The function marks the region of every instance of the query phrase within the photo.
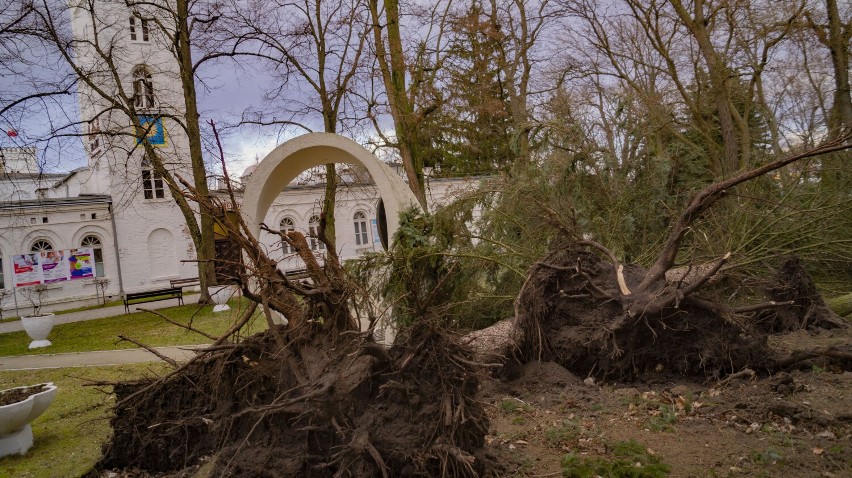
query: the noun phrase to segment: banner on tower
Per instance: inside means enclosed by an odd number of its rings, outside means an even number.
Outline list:
[[[141,144],[143,141],[155,147],[162,147],[167,146],[167,140],[168,140],[162,117],[139,115],[139,121],[142,129],[137,140],[137,144]]]

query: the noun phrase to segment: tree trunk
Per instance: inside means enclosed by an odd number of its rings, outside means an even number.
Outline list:
[[[834,72],[835,84],[834,100],[831,119],[833,124],[829,125],[832,129],[834,135],[839,135],[843,127],[852,127],[852,98],[850,94],[849,65],[849,51],[848,47],[850,36],[852,32],[852,23],[844,25],[840,16],[836,0],[826,0],[826,4],[828,16],[828,46],[830,50]]]
[[[199,117],[194,80],[194,73],[189,36],[189,23],[188,0],[177,0],[177,31],[176,57],[179,64],[184,101],[185,113],[185,121],[190,151],[190,157],[194,186],[198,194],[206,197],[209,193],[206,172],[203,159],[200,132]],[[215,257],[215,240],[213,230],[213,219],[208,212],[200,211],[200,228],[197,235],[191,233],[193,242],[196,248],[201,295],[199,302],[206,303],[211,300],[207,291],[208,286],[216,285],[216,279],[214,263]]]
[[[408,97],[405,78],[407,71],[402,44],[399,20],[399,0],[384,0],[387,35],[387,49],[382,36],[382,24],[379,12],[378,0],[370,0],[370,7],[372,18],[376,52],[383,78],[394,123],[399,151],[407,177],[409,186],[423,209],[427,211],[427,204],[424,185],[423,162],[419,152],[413,101]]]
[[[678,15],[687,27],[696,41],[706,63],[711,84],[711,92],[713,96],[722,138],[723,154],[722,160],[717,163],[718,168],[717,175],[721,177],[728,177],[749,163],[749,144],[741,144],[741,140],[748,137],[748,127],[744,119],[740,117],[732,101],[731,80],[730,73],[725,61],[718,53],[712,43],[705,24],[707,20],[704,15],[704,0],[695,0],[691,16],[680,0],[673,0],[672,4]]]
[[[839,316],[844,317],[849,316],[852,312],[852,293],[851,293],[825,300],[826,305]]]
[[[326,178],[326,183],[322,210],[320,222],[320,230],[329,251],[336,251],[336,224],[335,213],[337,182],[336,171],[336,165],[332,163],[325,164]],[[323,101],[323,111],[325,131],[329,133],[336,133],[336,112],[330,106],[325,94]]]
[[[827,45],[830,50],[835,82],[835,88],[831,110],[829,111],[828,126],[832,136],[838,136],[843,134],[845,128],[852,128],[852,99],[850,95],[849,66],[849,52],[848,47],[850,36],[852,32],[852,22],[844,25],[840,16],[836,0],[826,0],[826,6],[828,18],[828,26]],[[836,153],[843,156],[847,159],[846,164],[839,162],[837,168],[825,170],[822,178],[826,187],[838,191],[848,190],[852,183],[852,167],[849,163],[850,156],[848,152]]]

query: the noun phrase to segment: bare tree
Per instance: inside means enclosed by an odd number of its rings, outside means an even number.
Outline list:
[[[350,127],[360,114],[353,109],[357,96],[353,93],[364,70],[363,55],[369,30],[365,3],[360,0],[306,0],[299,2],[272,3],[257,1],[242,5],[239,1],[231,4],[232,13],[226,27],[235,34],[254,42],[260,55],[271,63],[280,73],[281,82],[275,86],[271,96],[277,100],[274,109],[279,115],[282,110],[297,118],[299,127],[309,130],[312,117],[320,116],[324,132],[337,133],[340,128]],[[337,183],[335,164],[326,164],[326,187],[319,233],[330,254],[335,254],[335,223],[334,212]],[[273,113],[270,118],[247,121],[266,125],[294,124],[292,120],[278,121]],[[305,99],[298,93],[303,87],[312,93]]]
[[[396,136],[392,141],[385,136],[386,142],[398,148],[407,177],[409,186],[423,208],[427,208],[423,172],[424,161],[421,151],[424,140],[421,129],[424,120],[441,107],[440,95],[433,95],[439,73],[442,69],[448,41],[447,26],[452,6],[452,0],[436,2],[419,12],[418,18],[423,19],[423,24],[410,26],[413,35],[419,35],[419,39],[414,41],[410,52],[405,48],[402,32],[402,17],[399,0],[368,0],[372,24],[374,48],[395,129]],[[381,128],[377,125],[377,130],[381,136]]]
[[[852,19],[848,16],[852,11],[848,7],[842,12],[837,0],[825,0],[825,24],[817,20],[816,12],[808,11],[806,15],[808,25],[814,33],[821,44],[829,49],[834,79],[834,88],[832,105],[827,118],[827,125],[831,135],[837,136],[843,134],[845,128],[852,126],[852,97],[850,93],[849,64],[850,39],[852,39]],[[852,184],[852,170],[848,165],[834,170],[823,170],[823,177],[824,181],[840,190]]]
[[[224,50],[206,49],[198,49],[194,39],[219,18],[215,3],[183,0],[172,2],[131,0],[121,3],[87,0],[75,1],[63,8],[45,0],[26,4],[30,7],[28,29],[16,31],[16,40],[36,42],[70,72],[69,77],[53,83],[62,87],[50,89],[33,81],[31,92],[3,105],[4,111],[47,95],[66,94],[77,85],[83,119],[68,119],[69,124],[52,130],[61,134],[83,137],[87,143],[103,138],[119,162],[126,162],[135,151],[142,150],[154,176],[162,178],[179,208],[196,251],[203,301],[208,300],[206,285],[215,284],[213,222],[209,216],[200,213],[185,199],[178,176],[191,177],[198,194],[207,194],[207,175],[204,162],[195,82],[198,71],[203,64],[221,57],[239,55],[240,41],[214,46],[229,48]],[[173,121],[182,133],[174,146],[163,148],[142,139],[152,132],[158,122],[166,119]],[[108,165],[111,178],[127,175],[127,184],[139,187],[140,181],[132,182],[128,168],[117,163]],[[134,189],[118,189],[116,193],[125,204]],[[131,64],[133,57],[147,64],[142,67]],[[114,160],[92,158],[93,165]],[[155,117],[155,121],[141,121],[141,117]],[[134,42],[151,47],[138,48]],[[140,51],[145,52],[142,58],[136,57]],[[194,52],[201,52],[198,58],[193,58]],[[122,150],[126,156],[119,159]]]

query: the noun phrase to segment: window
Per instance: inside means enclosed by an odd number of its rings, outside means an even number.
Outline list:
[[[279,229],[282,233],[293,232],[295,231],[295,224],[292,218],[286,217],[281,220],[280,224]],[[291,254],[295,252],[295,249],[285,241],[284,242],[282,238],[282,249],[285,254]]]
[[[153,170],[150,162],[147,157],[143,159],[141,166],[142,170],[142,182],[144,197],[146,199],[161,199],[165,197],[163,180],[160,174],[154,170]]]
[[[93,155],[99,153],[101,149],[101,142],[100,133],[99,120],[100,119],[96,118],[88,123],[88,141],[90,153]]]
[[[94,256],[96,277],[104,277],[103,253],[101,240],[96,235],[86,235],[81,241],[81,247],[93,249]]]
[[[320,220],[318,216],[315,215],[310,218],[309,222],[309,226],[310,246],[313,251],[321,250],[325,250],[325,244],[319,241],[318,237]]]
[[[135,15],[129,18],[129,32],[131,41],[149,42],[150,39],[148,21]]]
[[[367,221],[365,213],[359,211],[355,213],[354,218],[354,222],[356,245],[367,245],[368,243]]]
[[[53,250],[53,246],[49,241],[45,240],[38,240],[33,243],[31,248],[31,252],[44,252]]]
[[[135,107],[144,109],[155,108],[153,84],[151,73],[144,66],[140,65],[133,69],[133,99]]]
[[[6,289],[5,288],[5,278],[3,268],[3,257],[1,252],[0,254],[0,290]],[[2,298],[0,298],[0,306],[2,306]],[[2,311],[0,311],[0,314],[2,314]]]

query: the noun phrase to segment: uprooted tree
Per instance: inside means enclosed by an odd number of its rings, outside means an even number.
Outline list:
[[[474,399],[479,378],[471,353],[426,316],[404,331],[390,350],[374,342],[369,330],[361,332],[352,311],[359,291],[347,278],[332,247],[321,265],[301,232],[280,232],[261,226],[291,246],[306,264],[309,281],[295,281],[279,270],[239,214],[220,214],[237,206],[233,190],[224,199],[196,194],[191,184],[184,182],[188,197],[213,216],[227,236],[243,252],[244,262],[234,280],[252,302],[229,332],[172,372],[154,380],[116,385],[117,405],[113,424],[114,434],[98,469],[137,467],[158,473],[197,468],[205,463],[210,476],[266,476],[262,470],[274,470],[275,476],[483,476],[488,460],[475,458],[483,446],[488,425],[483,406]],[[270,326],[265,332],[236,343],[229,338],[254,315],[259,303]],[[288,319],[285,325],[275,323],[273,311]],[[316,239],[326,241],[322,230]]]
[[[729,252],[710,265],[691,264],[672,275],[683,239],[694,223],[732,188],[798,161],[850,148],[848,133],[840,138],[808,151],[783,158],[712,184],[699,192],[671,224],[660,253],[648,269],[622,264],[613,252],[597,241],[567,236],[545,257],[532,265],[515,304],[515,320],[523,335],[522,353],[526,359],[555,360],[576,373],[618,379],[630,379],[643,372],[656,369],[696,375],[720,376],[746,367],[770,369],[781,364],[789,364],[789,360],[774,357],[767,347],[765,336],[755,325],[755,315],[777,308],[795,306],[796,297],[737,308],[699,294],[730,258]],[[809,325],[846,326],[822,307],[823,316],[813,317],[814,310],[802,311],[811,315]],[[848,350],[825,350],[816,352],[849,360],[852,355]]]

